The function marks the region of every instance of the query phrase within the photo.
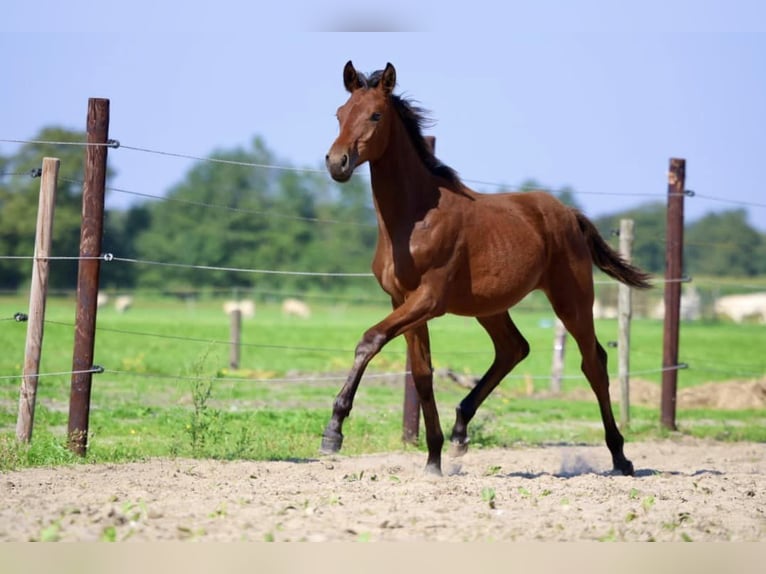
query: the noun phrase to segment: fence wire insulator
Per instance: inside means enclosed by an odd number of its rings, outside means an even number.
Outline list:
[[[617,348],[618,346],[618,342],[616,341],[608,341],[607,343],[607,347],[610,348]]]
[[[113,261],[114,257],[113,253],[104,253],[101,257],[105,262],[109,262]]]
[[[694,190],[684,190],[684,194],[689,197],[693,197],[696,195]]]
[[[615,228],[610,230],[610,235],[615,237],[619,237],[620,235],[620,230]]]
[[[28,319],[28,315],[24,313],[20,312],[16,312],[13,317],[16,322],[26,322]]]
[[[105,370],[103,366],[99,365],[93,365],[91,368],[91,372],[95,374],[100,374],[104,372]]]
[[[119,140],[115,139],[110,139],[108,140],[107,141],[107,146],[113,148],[113,149],[117,149],[121,146]]]
[[[42,173],[42,168],[32,168],[34,169],[30,169],[28,173],[31,178],[37,178],[41,177]]]

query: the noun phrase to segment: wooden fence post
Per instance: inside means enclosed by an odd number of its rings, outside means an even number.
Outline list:
[[[683,253],[684,198],[685,192],[685,159],[671,158],[668,182],[668,195],[666,245],[666,265],[664,294],[665,314],[664,318],[661,411],[661,424],[669,430],[676,430],[676,404],[681,290]]]
[[[230,313],[231,317],[230,338],[230,355],[229,366],[233,369],[238,369],[240,364],[241,335],[242,317],[242,312],[238,307]]]
[[[561,393],[561,383],[564,367],[565,348],[567,336],[567,332],[562,321],[556,317],[554,324],[554,340],[550,389],[552,393],[557,394]]]
[[[16,432],[17,439],[22,442],[30,442],[33,430],[39,369],[42,347],[49,272],[49,263],[48,259],[50,252],[58,174],[60,163],[58,158],[43,158],[38,209],[34,256],[32,272],[23,374],[21,385]]]
[[[626,429],[630,420],[629,376],[630,366],[630,333],[632,313],[632,292],[629,286],[619,283],[618,288],[618,376],[620,384],[621,398],[620,402],[621,426]],[[619,242],[619,253],[625,261],[630,262],[632,258],[632,247],[634,235],[634,221],[629,219],[622,219],[620,223]]]
[[[87,142],[82,202],[82,219],[77,288],[77,303],[68,427],[69,447],[75,453],[82,456],[86,455],[89,424],[90,403],[99,281],[101,248],[102,244],[109,116],[109,99],[90,98],[88,102],[87,127]]]

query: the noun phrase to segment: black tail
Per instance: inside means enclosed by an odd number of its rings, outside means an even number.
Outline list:
[[[652,287],[649,282],[650,274],[627,262],[613,249],[606,243],[593,223],[581,212],[574,210],[578,224],[586,240],[594,264],[608,275],[625,284],[635,288],[646,289]]]

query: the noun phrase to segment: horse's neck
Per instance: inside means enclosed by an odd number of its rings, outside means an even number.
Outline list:
[[[411,228],[414,223],[422,218],[428,210],[436,206],[439,200],[439,189],[434,177],[424,165],[413,149],[407,149],[412,152],[404,154],[390,147],[378,160],[370,163],[372,190],[381,225],[392,232],[398,228]],[[412,146],[408,141],[399,145]]]

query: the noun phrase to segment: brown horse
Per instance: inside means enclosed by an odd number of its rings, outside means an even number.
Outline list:
[[[594,298],[592,271],[593,263],[621,283],[640,288],[648,287],[648,274],[622,260],[585,216],[544,192],[481,194],[466,187],[454,171],[437,160],[422,133],[425,112],[394,93],[397,72],[391,64],[365,77],[348,61],[343,71],[343,80],[350,97],[337,111],[340,133],[326,156],[326,166],[334,180],[346,182],[358,166],[368,161],[379,233],[372,269],[380,285],[391,296],[393,311],[382,321],[368,329],[356,347],[354,364],[344,385],[335,400],[332,417],[323,433],[322,452],[337,452],[343,443],[342,426],[352,407],[354,396],[368,362],[395,336],[405,335],[413,379],[422,407],[428,452],[426,471],[440,474],[443,437],[433,391],[428,321],[446,313],[475,317],[494,342],[495,356],[492,365],[458,407],[451,438],[456,455],[464,453],[468,445],[467,426],[481,403],[506,375],[529,353],[529,346],[507,311],[531,291],[539,288],[547,295],[555,312],[576,341],[582,356],[582,369],[596,395],[614,468],[629,476],[634,472],[632,463],[623,455],[623,439],[615,422],[610,403],[606,353],[595,337],[592,309]]]

